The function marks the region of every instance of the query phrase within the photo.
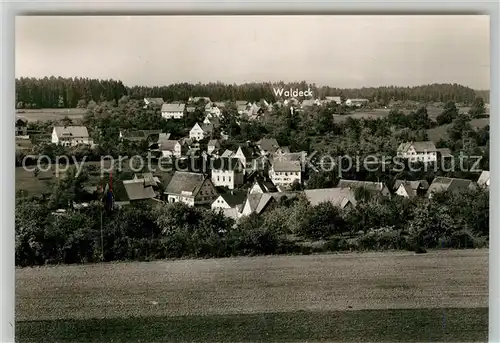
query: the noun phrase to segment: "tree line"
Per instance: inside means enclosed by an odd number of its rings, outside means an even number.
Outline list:
[[[287,83],[283,82],[247,83],[239,85],[219,82],[204,84],[179,83],[170,85],[149,87],[136,85],[130,87],[126,86],[119,80],[105,80],[82,78],[44,77],[46,78],[16,78],[16,108],[75,108],[91,101],[97,102],[113,100],[117,101],[123,96],[128,96],[133,99],[141,99],[147,97],[160,97],[167,101],[186,101],[191,97],[209,97],[212,101],[239,100],[257,101],[264,99],[271,102],[278,100],[273,88],[294,88],[305,89],[310,88],[316,98],[323,98],[327,96],[340,96],[344,98],[363,98],[385,105],[392,101],[444,102],[451,101],[469,104],[479,95],[489,102],[489,91],[476,91],[468,87],[456,84],[434,84],[411,87],[388,86],[380,87],[369,87],[357,89],[336,88],[311,84],[304,81]]]
[[[107,212],[98,201],[85,209],[69,209],[63,213],[54,213],[49,204],[39,199],[18,199],[16,207],[15,235],[16,239],[16,265],[27,266],[60,263],[81,263],[107,261],[142,260],[189,257],[225,257],[242,255],[308,253],[314,252],[401,249],[423,252],[427,248],[471,248],[488,246],[489,222],[488,192],[481,189],[444,194],[436,194],[432,199],[422,198],[409,199],[396,197],[384,198],[361,191],[356,192],[357,207],[340,209],[327,201],[312,207],[304,197],[288,198],[284,197],[261,214],[242,218],[238,223],[219,212],[204,208],[196,208],[180,203],[155,206],[144,203],[136,203]]]

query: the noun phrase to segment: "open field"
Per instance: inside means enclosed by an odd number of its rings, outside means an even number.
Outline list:
[[[446,124],[427,130],[428,138],[432,141],[436,143],[441,139],[447,139],[448,135],[447,130],[454,124]],[[490,123],[489,118],[480,118],[478,119],[474,119],[469,122],[472,128],[477,129],[483,128],[484,127]]]
[[[138,342],[157,341],[295,341],[299,340],[320,341],[485,341],[487,337],[488,275],[488,250],[470,250],[466,251],[436,251],[420,255],[405,252],[241,258],[202,260],[163,261],[144,263],[116,263],[17,269],[16,274],[16,329],[20,341],[33,341],[48,336],[54,341],[92,341]]]
[[[76,120],[83,119],[84,114],[86,113],[86,109],[70,108],[72,109],[25,109],[16,111],[16,116],[20,116],[25,118],[29,122],[38,121],[58,120],[62,119],[67,116],[69,119]]]

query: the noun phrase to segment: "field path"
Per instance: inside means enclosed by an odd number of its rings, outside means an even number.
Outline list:
[[[70,318],[106,318],[136,316],[164,316],[212,314],[255,313],[307,310],[319,311],[375,309],[470,307],[488,307],[488,250],[469,250],[465,251],[435,251],[419,255],[407,252],[381,253],[366,253],[296,256],[276,256],[197,260],[164,261],[139,263],[114,263],[16,269],[16,320],[24,320]]]

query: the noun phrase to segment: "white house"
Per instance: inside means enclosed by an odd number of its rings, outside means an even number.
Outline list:
[[[211,172],[211,178],[212,182],[215,186],[226,187],[229,189],[234,189],[238,186],[244,184],[244,170],[242,165],[239,159],[235,158],[218,158],[216,159],[212,159]]]
[[[340,96],[326,96],[325,99],[327,103],[333,103],[331,102],[338,104],[336,105],[340,105],[342,103],[341,98]]]
[[[345,103],[347,106],[351,106],[360,107],[369,103],[369,100],[367,99],[347,99]]]
[[[222,194],[212,203],[211,208],[215,210],[216,209],[223,209],[221,210],[228,209],[236,208],[240,211],[246,199],[246,194],[243,192],[233,192],[227,193]]]
[[[416,162],[418,161],[427,163],[430,162],[437,162],[437,149],[432,141],[424,141],[422,142],[408,142],[400,144],[397,150],[397,156],[407,159],[411,162]]]
[[[57,126],[53,128],[51,143],[66,146],[75,146],[81,144],[92,145],[92,141],[89,136],[86,126]]]
[[[266,180],[262,178],[257,178],[252,186],[248,191],[248,194],[265,193],[273,193],[278,192],[278,190],[274,184],[270,181]]]
[[[408,198],[412,198],[418,195],[423,195],[428,190],[429,186],[428,182],[425,180],[410,181],[400,180],[396,180],[394,185],[395,193],[400,196]]]
[[[269,176],[274,185],[279,189],[289,187],[295,182],[302,183],[301,174],[302,168],[300,162],[296,161],[274,161],[271,166],[269,172]]]
[[[179,141],[177,140],[162,140],[159,145],[159,149],[162,153],[163,158],[164,157],[168,157],[173,156],[177,158],[179,158],[187,152],[187,147]]]
[[[161,108],[161,114],[164,119],[180,119],[184,117],[185,104],[171,103],[170,104],[164,103]]]
[[[482,172],[477,182],[478,186],[485,188],[489,188],[490,186],[490,172],[488,171],[482,171]]]
[[[191,130],[190,132],[189,130],[189,138],[194,140],[196,141],[200,141],[205,138],[208,134],[208,132],[206,132],[200,124],[196,123]],[[207,124],[203,124],[204,127]]]
[[[182,202],[190,206],[203,205],[211,205],[218,196],[218,194],[211,180],[205,175],[198,173],[176,171],[167,186],[164,192],[169,203]]]

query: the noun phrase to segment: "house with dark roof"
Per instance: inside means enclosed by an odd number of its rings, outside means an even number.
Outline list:
[[[355,206],[356,202],[355,196],[353,190],[346,188],[327,188],[323,189],[310,189],[304,190],[304,194],[306,198],[312,206],[315,206],[325,202],[329,202],[338,207],[342,209]]]
[[[253,184],[249,189],[248,192],[249,194],[260,193],[274,193],[278,192],[278,190],[271,180],[266,178],[263,176],[259,174],[260,175],[256,175]]]
[[[147,142],[150,146],[157,143],[160,139],[162,132],[161,130],[122,130],[119,134],[119,139],[134,142]]]
[[[259,215],[266,211],[270,209],[275,205],[279,204],[281,200],[288,199],[292,199],[298,197],[303,193],[297,192],[278,192],[276,193],[256,193],[248,194],[245,202],[242,208],[241,212],[241,216],[248,216],[254,213]]]
[[[244,184],[244,170],[243,166],[238,158],[232,157],[227,158],[215,158],[210,160],[211,166],[211,179],[213,184],[217,187],[226,187],[229,189],[234,189],[238,186]]]
[[[215,210],[216,209],[237,209],[240,213],[246,199],[246,192],[238,192],[234,191],[234,192],[220,194],[218,198],[212,203],[211,208]]]
[[[150,182],[155,180],[151,180],[141,179],[137,178],[132,180],[122,180],[127,195],[128,201],[133,202],[133,201],[148,200],[154,199],[159,195],[154,191],[153,186]]]
[[[169,203],[182,202],[191,206],[196,206],[211,205],[218,196],[217,190],[208,176],[200,173],[186,172],[176,171],[173,175],[165,189],[164,193]]]
[[[399,179],[395,181],[393,189],[397,195],[408,198],[413,198],[417,196],[421,196],[425,194],[430,186],[426,180],[419,180],[413,181],[399,180]]]
[[[379,194],[383,196],[390,196],[390,192],[387,186],[382,182],[361,181],[355,180],[351,180],[341,179],[338,183],[336,188],[348,188],[354,190],[357,188],[363,188],[368,191],[374,194]]]
[[[24,117],[16,116],[15,129],[15,136],[27,136],[27,128],[28,122]]]
[[[433,181],[429,187],[427,194],[428,198],[432,198],[434,194],[442,192],[453,192],[466,190],[471,189],[475,189],[476,185],[473,181],[465,179],[454,178],[442,177],[436,177]]]
[[[161,108],[161,114],[164,119],[179,119],[183,118],[185,109],[185,104],[181,103],[164,103]]]
[[[234,157],[238,158],[240,160],[246,171],[249,171],[254,170],[255,165],[254,164],[255,159],[257,155],[254,149],[249,145],[240,145],[237,150],[235,154],[234,152]]]
[[[397,156],[407,159],[411,162],[437,162],[437,149],[432,141],[423,141],[421,142],[408,142],[400,144],[397,150]]]
[[[89,137],[89,134],[85,126],[57,126],[53,128],[51,143],[66,146],[74,146],[82,144],[88,145],[92,145],[92,141]]]

